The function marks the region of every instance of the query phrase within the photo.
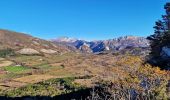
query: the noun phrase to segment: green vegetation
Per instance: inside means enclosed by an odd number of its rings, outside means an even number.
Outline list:
[[[153,35],[149,36],[148,39],[150,40],[151,52],[150,54],[151,60],[150,62],[155,65],[162,66],[162,68],[165,68],[165,66],[170,66],[168,65],[169,59],[162,59],[162,48],[165,47],[169,47],[170,45],[170,3],[167,3],[164,8],[166,11],[166,15],[164,15],[162,16],[162,20],[158,20],[155,24],[155,28],[154,26],[155,31]]]
[[[0,57],[5,57],[10,56],[15,54],[13,50],[11,49],[2,49],[4,50],[0,50]]]
[[[1,96],[5,95],[6,96],[12,97],[31,96],[38,96],[36,95],[43,96],[52,96],[50,97],[54,96],[68,93],[75,91],[77,91],[81,89],[83,89],[85,88],[77,84],[73,83],[74,79],[75,78],[62,78],[60,79],[52,79],[42,82],[35,84],[31,84],[24,87],[22,87],[20,88],[7,91],[1,91]]]
[[[24,62],[28,62],[37,66],[26,67],[22,66],[12,66],[2,67],[1,69],[10,72],[1,76],[1,83],[2,85],[0,93],[1,96],[14,97],[33,96],[31,97],[38,96],[45,96],[52,97],[67,94],[71,94],[75,92],[83,91],[84,93],[86,87],[99,86],[100,90],[94,91],[95,96],[102,94],[106,94],[108,93],[112,95],[116,95],[115,98],[120,99],[126,99],[130,95],[132,99],[131,91],[137,93],[138,98],[151,99],[169,99],[166,85],[169,79],[170,79],[168,71],[160,70],[160,68],[154,67],[148,64],[144,64],[143,58],[139,56],[125,55],[118,54],[117,56],[105,55],[97,55],[81,56],[72,58],[66,57],[69,60],[66,60],[56,63],[54,58],[57,56],[47,58],[45,57],[44,56],[43,61],[38,59],[42,59],[41,57],[35,55],[35,60],[33,56],[28,56],[27,59],[24,55]],[[150,88],[141,85],[142,83],[147,84]],[[101,82],[106,83],[105,85],[101,85]],[[107,58],[107,61],[102,59]],[[29,69],[32,69],[29,73]],[[9,88],[5,88],[9,86]],[[63,78],[68,77],[70,78]],[[10,82],[8,83],[5,82]]]
[[[6,71],[14,73],[21,72],[26,70],[29,69],[23,66],[8,66],[4,68]]]

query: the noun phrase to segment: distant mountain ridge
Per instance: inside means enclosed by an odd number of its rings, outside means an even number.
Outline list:
[[[63,42],[71,43],[76,41],[79,40],[75,38],[63,37],[59,37],[61,38],[53,39],[52,40],[52,41],[56,41]]]
[[[73,38],[63,37],[57,39],[53,39],[50,41],[49,41],[34,37],[33,36],[22,33],[6,30],[2,30],[1,28],[0,33],[0,49],[10,48],[14,50],[18,53],[23,54],[61,54],[69,52],[75,52],[92,53],[111,52],[115,53],[116,52],[125,52],[129,50],[131,52],[136,54],[135,50],[139,51],[136,53],[139,53],[148,49],[146,48],[149,48],[149,42],[146,38],[142,37],[130,36],[126,36],[113,39],[105,40],[91,41],[87,41]]]
[[[148,48],[149,46],[149,42],[146,38],[142,37],[132,36],[123,36],[125,37],[121,37],[113,39],[106,40],[90,41],[90,42],[88,41],[76,39],[74,39],[66,37],[57,39],[55,39],[51,40],[55,43],[58,43],[66,45],[72,46],[78,49],[83,52],[92,53],[107,51],[118,51],[123,50],[129,48]]]

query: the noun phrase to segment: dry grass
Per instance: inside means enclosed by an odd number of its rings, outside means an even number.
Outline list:
[[[90,79],[75,79],[74,83],[80,84],[84,86],[89,87],[89,88],[95,85],[94,82],[94,80]]]
[[[27,84],[25,83],[14,81],[7,81],[9,82],[5,82],[0,84],[1,88],[0,89],[2,89],[6,87],[7,88],[15,88],[19,87],[24,86]]]
[[[5,60],[4,58],[0,58],[0,61]]]
[[[9,66],[13,64],[13,62],[9,61],[0,61],[0,67],[2,67]]]
[[[53,78],[56,78],[54,76],[48,75],[28,75],[30,76],[26,76],[14,79],[13,80],[18,82],[25,83],[35,83],[46,80]]]
[[[60,78],[69,77],[82,76],[91,75],[95,76],[90,79],[76,79],[76,83],[90,87],[91,86],[95,84],[92,84],[101,80],[112,81],[114,81],[113,82],[119,79],[123,80],[131,75],[132,75],[140,70],[145,67],[146,71],[141,72],[144,73],[151,72],[154,68],[151,68],[151,66],[147,68],[143,65],[143,61],[141,57],[137,56],[121,55],[116,56],[112,55],[82,55],[70,54],[66,54],[64,55],[57,55],[44,57],[38,56],[21,56],[13,58],[15,60],[21,62],[26,62],[29,66],[27,67],[38,66],[39,69],[35,69],[37,72],[41,69],[43,73],[36,74],[38,73],[36,72],[31,75],[25,75],[18,77],[14,77],[12,78],[14,82],[13,85],[16,82],[29,84],[31,83],[35,83],[53,78]],[[146,69],[150,69],[151,71],[150,71]],[[158,70],[157,70],[159,72],[163,72]]]

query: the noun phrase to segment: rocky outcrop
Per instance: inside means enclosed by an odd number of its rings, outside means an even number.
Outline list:
[[[40,54],[37,50],[30,48],[24,48],[18,51],[19,54],[28,55],[33,55]]]
[[[49,54],[53,54],[57,53],[57,51],[50,49],[41,49],[40,51],[43,53]]]
[[[89,44],[88,46],[85,42],[83,45],[79,47],[79,50],[85,53],[91,53],[94,52],[90,49]]]

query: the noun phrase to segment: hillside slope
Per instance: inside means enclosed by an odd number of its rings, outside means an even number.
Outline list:
[[[62,45],[57,44],[53,44],[52,42],[37,38],[31,36],[26,34],[16,32],[5,30],[0,30],[0,49],[10,48],[16,50],[14,51],[19,51],[21,50],[25,52],[27,51],[27,52],[31,50],[34,51],[36,50],[38,53],[50,53],[48,54],[57,53],[63,53],[71,51],[66,47]]]

